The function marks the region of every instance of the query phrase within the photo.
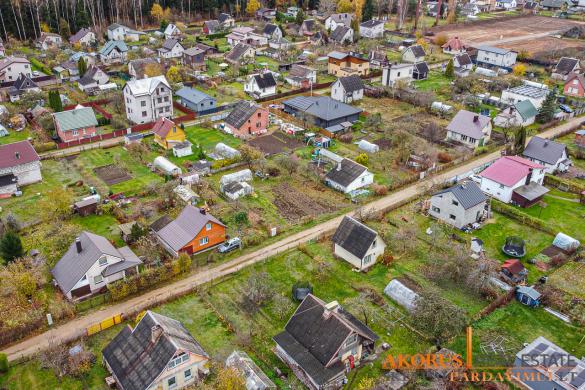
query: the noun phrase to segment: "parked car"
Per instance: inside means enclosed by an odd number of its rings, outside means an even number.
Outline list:
[[[227,253],[233,250],[241,248],[241,241],[239,237],[235,237],[228,240],[219,246],[218,249],[219,253]]]

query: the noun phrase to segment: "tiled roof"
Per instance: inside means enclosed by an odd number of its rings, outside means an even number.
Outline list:
[[[575,58],[562,57],[559,61],[555,67],[553,72],[558,74],[567,75],[571,73],[575,68],[575,67],[579,65],[579,60]]]
[[[332,238],[332,241],[358,258],[361,259],[365,256],[368,250],[377,236],[377,232],[358,221],[348,216],[345,216],[336,231]]]
[[[176,124],[171,120],[164,117],[159,117],[156,122],[152,129],[153,133],[164,139],[171,130],[176,127]]]
[[[345,92],[350,93],[364,89],[364,84],[362,80],[359,76],[355,75],[345,77],[341,77],[337,80],[341,83]]]

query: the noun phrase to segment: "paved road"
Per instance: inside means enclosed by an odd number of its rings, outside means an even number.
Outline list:
[[[56,342],[66,342],[81,337],[87,327],[117,314],[122,313],[131,318],[141,311],[154,306],[171,298],[190,292],[197,286],[235,272],[243,268],[290,249],[335,230],[344,216],[340,216],[288,237],[258,250],[241,256],[223,264],[211,268],[203,269],[196,273],[173,283],[145,293],[132,299],[105,307],[100,310],[83,315],[43,333],[26,339],[1,351],[7,354],[10,361],[30,356],[47,347],[51,341]],[[374,211],[378,212],[387,210],[426,191],[430,182],[442,182],[450,179],[457,175],[462,175],[499,157],[501,152],[496,151],[452,169],[404,188],[372,202],[364,207],[369,211]],[[559,126],[545,131],[541,136],[550,137],[563,132],[581,123],[584,118],[575,118]]]

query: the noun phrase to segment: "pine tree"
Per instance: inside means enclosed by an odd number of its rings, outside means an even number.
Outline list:
[[[445,76],[449,78],[453,78],[454,76],[454,66],[453,59],[450,59],[445,69]]]
[[[16,233],[12,231],[8,231],[0,240],[0,256],[4,259],[6,263],[14,261],[15,259],[23,257],[25,253],[22,244],[20,237]]]
[[[556,92],[554,89],[550,91],[542,105],[536,118],[539,123],[547,123],[553,120],[555,112],[556,104]]]
[[[526,142],[526,130],[524,127],[520,127],[516,133],[514,139],[514,153],[518,155],[523,153],[525,148]]]
[[[296,19],[295,20],[296,24],[301,25],[305,19],[305,14],[302,8],[300,8],[297,13],[296,15]]]
[[[362,11],[362,22],[364,22],[368,21],[372,19],[374,13],[374,9],[373,0],[365,0]]]
[[[77,65],[80,79],[86,73],[87,69],[87,64],[84,58],[82,57],[80,57]]]
[[[55,112],[59,112],[63,111],[63,107],[59,92],[58,90],[50,90],[48,96],[48,101],[49,105],[53,110]]]

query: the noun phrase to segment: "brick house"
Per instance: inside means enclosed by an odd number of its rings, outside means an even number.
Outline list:
[[[335,51],[328,53],[328,73],[340,77],[354,75],[365,76],[369,74],[369,69],[370,67],[369,60],[361,57],[353,53],[346,53]]]
[[[569,75],[566,82],[564,86],[564,94],[570,96],[585,97],[585,76],[582,74],[578,74],[574,73]]]
[[[261,134],[266,132],[269,122],[269,115],[267,110],[252,102],[246,101],[241,101],[234,109],[225,120],[226,127],[230,129],[235,136],[243,138]]]
[[[93,109],[89,107],[78,106],[72,110],[54,113],[53,116],[56,131],[61,140],[65,142],[78,140],[96,135],[98,123]]]

